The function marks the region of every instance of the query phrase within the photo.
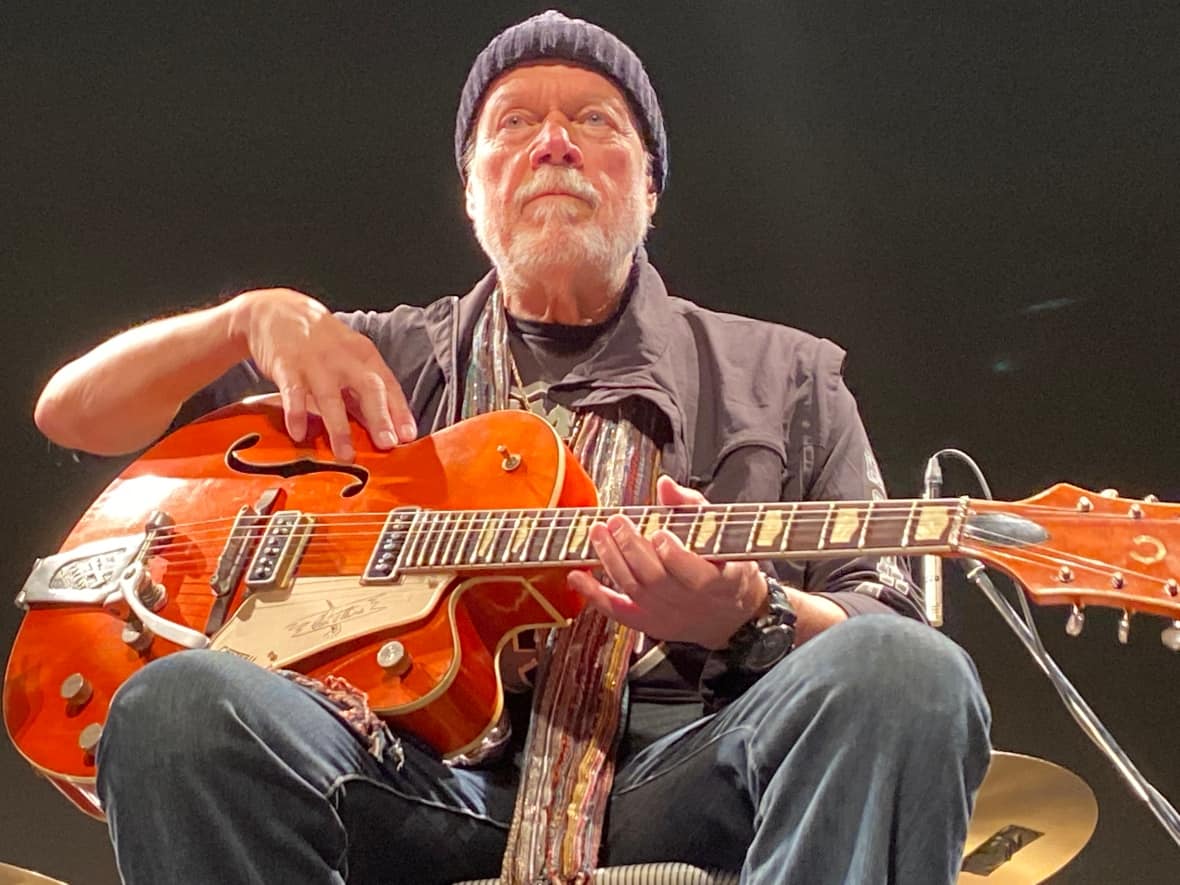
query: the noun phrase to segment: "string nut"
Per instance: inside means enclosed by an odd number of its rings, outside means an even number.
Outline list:
[[[1076,506],[1078,511],[1083,512],[1091,512],[1093,509],[1093,502],[1085,495],[1079,497]]]
[[[1166,592],[1169,596],[1174,598],[1180,595],[1180,583],[1174,578],[1170,578],[1165,583],[1164,587]]]
[[[1085,615],[1083,611],[1077,604],[1072,606],[1065,628],[1067,634],[1072,637],[1077,637],[1082,633],[1085,623]]]
[[[1118,590],[1123,589],[1125,585],[1125,578],[1121,572],[1115,572],[1111,577],[1110,582],[1113,589]]]
[[[1129,516],[1133,519],[1142,519],[1144,515],[1143,509],[1139,503],[1132,503],[1129,509]]]
[[[1057,578],[1060,583],[1071,583],[1074,579],[1074,574],[1071,568],[1066,565],[1062,565],[1057,572]]]

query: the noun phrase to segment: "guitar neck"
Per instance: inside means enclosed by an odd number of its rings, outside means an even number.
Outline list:
[[[711,559],[809,559],[862,554],[934,554],[954,551],[967,511],[967,499],[900,500],[591,508],[575,508],[480,511],[395,510],[390,515],[379,537],[366,577],[377,581],[403,571],[587,565],[598,562],[589,538],[589,527],[616,514],[627,514],[646,538],[662,530],[675,535],[687,549]]]

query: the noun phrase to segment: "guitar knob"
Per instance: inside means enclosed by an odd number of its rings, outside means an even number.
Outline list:
[[[1129,640],[1130,622],[1130,611],[1124,610],[1119,620],[1117,627],[1117,637],[1120,644],[1127,645]]]
[[[1174,652],[1180,652],[1180,619],[1172,622],[1170,626],[1164,629],[1161,633],[1161,642],[1165,647]]]
[[[103,729],[102,725],[98,723],[92,723],[84,728],[81,732],[78,739],[78,745],[88,757],[94,756],[97,750],[98,745],[102,735]]]
[[[60,694],[70,708],[80,708],[92,697],[92,686],[89,682],[81,673],[75,672],[62,681],[60,688]]]
[[[402,675],[410,668],[411,658],[403,644],[397,641],[389,641],[382,645],[377,654],[377,661],[380,666],[394,675]]]
[[[1085,615],[1083,611],[1077,604],[1072,606],[1065,629],[1067,634],[1073,637],[1077,637],[1082,633],[1085,623]]]
[[[124,624],[121,635],[123,641],[137,652],[144,652],[150,647],[153,637],[151,631],[140,622],[138,618],[133,617]]]

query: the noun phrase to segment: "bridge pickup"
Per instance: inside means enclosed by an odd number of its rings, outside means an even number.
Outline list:
[[[260,540],[246,577],[246,587],[253,592],[283,589],[288,587],[294,576],[294,570],[309,540],[315,518],[297,511],[278,511],[270,518]]]
[[[209,582],[216,599],[208,617],[204,631],[207,636],[212,636],[224,623],[232,593],[245,572],[250,555],[257,537],[256,527],[264,523],[267,515],[273,510],[281,492],[278,488],[265,491],[254,506],[244,505],[236,516],[225,545],[218,559],[216,570]]]
[[[381,531],[368,564],[362,577],[362,583],[367,584],[391,583],[396,579],[401,557],[415,519],[420,511],[416,508],[401,508],[391,511]]]

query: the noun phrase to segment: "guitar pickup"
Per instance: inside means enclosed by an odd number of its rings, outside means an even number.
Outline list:
[[[268,521],[246,575],[246,588],[254,592],[282,589],[288,587],[293,579],[296,566],[309,540],[314,523],[314,517],[295,511],[278,511]]]

